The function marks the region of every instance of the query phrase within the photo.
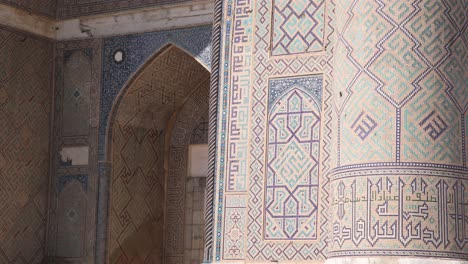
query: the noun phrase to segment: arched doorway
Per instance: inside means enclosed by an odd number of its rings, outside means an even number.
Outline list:
[[[204,177],[195,178],[189,173],[189,144],[207,144],[208,97],[210,73],[188,53],[170,44],[148,61],[122,91],[114,106],[110,119],[107,142],[112,168],[110,191],[107,253],[109,263],[201,263],[203,256],[203,197]]]

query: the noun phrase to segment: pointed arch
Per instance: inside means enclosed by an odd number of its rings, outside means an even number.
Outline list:
[[[189,52],[177,45],[173,43],[168,43],[155,52],[156,53],[144,63],[128,80],[118,94],[112,105],[111,109],[107,123],[106,129],[105,146],[105,160],[109,160],[112,149],[111,150],[112,144],[109,144],[109,141],[112,137],[112,129],[115,118],[120,107],[123,99],[128,93],[130,89],[138,80],[147,69],[153,64],[157,61],[163,59],[165,54],[168,54],[171,50],[175,50],[179,51],[187,57],[191,58],[192,62],[197,62],[199,66],[204,68],[209,76],[209,70],[207,66]]]
[[[166,149],[170,147],[171,121],[191,99],[192,95],[204,87],[206,98],[208,94],[210,74],[203,64],[184,50],[173,44],[168,44],[155,53],[126,83],[115,99],[107,121],[105,140],[105,157],[108,167],[108,190],[99,193],[108,193],[108,197],[100,197],[100,204],[108,202],[103,208],[107,208],[100,230],[106,238],[102,240],[100,248],[105,248],[108,253],[107,259],[111,264],[119,261],[128,262],[138,259],[143,261],[148,260],[163,259],[168,250],[162,250],[162,236],[154,240],[154,235],[161,235],[164,231],[162,224],[167,210],[161,209],[168,198],[168,170]],[[144,243],[146,247],[138,251],[131,251],[135,241]]]

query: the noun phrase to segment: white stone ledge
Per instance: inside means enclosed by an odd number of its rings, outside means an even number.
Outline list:
[[[0,4],[0,24],[11,28],[30,33],[43,37],[51,39],[55,39],[55,34],[56,32],[55,27],[56,21],[50,18],[33,14],[29,12],[4,4]]]
[[[214,4],[212,0],[194,0],[196,1],[177,4],[173,4],[155,7],[138,9],[127,11],[82,17],[78,18],[61,20],[57,21],[49,18],[32,14],[4,4],[0,4],[0,24],[13,28],[51,39],[60,41],[76,39],[91,38],[95,38],[148,32],[207,25],[212,24]]]

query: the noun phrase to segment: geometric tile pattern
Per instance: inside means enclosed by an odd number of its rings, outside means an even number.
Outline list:
[[[0,263],[40,263],[44,257],[45,245],[49,167],[49,144],[51,97],[52,51],[52,43],[23,34],[0,28],[0,180]]]
[[[323,46],[325,31],[325,1],[319,0],[276,0],[272,2],[274,7],[273,18],[272,50],[272,55],[286,55],[319,51],[323,50]]]
[[[286,102],[280,102],[278,108],[272,111],[270,120],[268,154],[268,173],[266,185],[266,195],[265,199],[266,221],[264,226],[266,239],[316,239],[316,230],[318,190],[319,186],[318,179],[319,163],[319,133],[320,117],[313,111],[315,107],[304,104],[307,99],[298,91],[293,91]]]
[[[313,240],[317,238],[317,229],[319,181],[318,177],[320,164],[320,108],[321,102],[315,99],[301,86],[290,86],[277,100],[269,103],[273,105],[269,114],[268,157],[268,166],[265,186],[266,190],[265,204],[266,220],[264,227],[265,239],[270,240],[279,240],[283,239],[294,240]],[[270,89],[274,82],[281,82],[281,80],[270,80]],[[317,89],[322,87],[309,87]],[[306,81],[310,78],[302,78]]]
[[[462,132],[463,121],[461,117],[465,113],[464,77],[460,70],[465,67],[462,57],[466,57],[466,41],[463,45],[463,27],[456,22],[459,18],[453,10],[466,8],[458,1],[439,2],[431,6],[430,1],[420,1],[415,4],[394,2],[386,4],[376,1],[343,1],[338,5],[337,12],[341,14],[338,31],[339,37],[335,69],[344,78],[340,78],[338,89],[347,100],[343,108],[346,112],[340,112],[338,162],[339,165],[353,164],[364,159],[371,162],[400,161],[410,162],[416,160],[462,166],[467,163],[463,153],[465,148],[462,143]],[[354,120],[349,116],[356,116],[363,110],[374,113],[374,120],[379,120],[379,125],[361,142],[355,142],[355,133],[351,133]],[[373,149],[373,151],[356,151],[356,148]],[[363,108],[354,110],[353,106],[359,103]],[[374,112],[375,106],[382,110]]]
[[[225,235],[224,243],[226,244],[225,248],[228,248],[228,252],[224,254],[226,258],[243,260],[245,257],[245,253],[243,249],[245,248],[245,242],[243,238],[246,236],[245,231],[246,219],[243,215],[247,205],[246,196],[242,194],[227,194],[225,204],[225,217],[229,219],[226,223],[228,232]]]
[[[158,155],[160,144],[160,134],[153,127],[133,127],[117,122],[114,126],[113,143],[116,152],[113,161],[113,169],[111,199],[109,253],[110,263],[131,263],[139,260],[155,262],[161,260],[162,244],[157,238],[162,235],[163,209],[163,195],[162,162]],[[138,245],[139,251],[134,245]]]
[[[222,68],[220,84],[218,134],[216,171],[216,200],[213,261],[227,260],[275,261],[293,261],[325,259],[328,224],[328,196],[327,188],[311,187],[311,200],[303,203],[316,208],[316,222],[310,221],[299,228],[301,233],[314,227],[315,240],[309,240],[289,238],[282,230],[278,240],[264,237],[267,218],[266,205],[268,178],[268,160],[274,156],[268,155],[268,117],[275,105],[268,102],[281,97],[283,91],[295,93],[285,88],[302,87],[293,81],[300,80],[299,76],[324,76],[322,85],[314,87],[306,93],[300,89],[296,90],[305,100],[306,109],[314,109],[315,120],[321,119],[320,128],[314,126],[314,136],[322,135],[320,144],[312,143],[313,154],[304,156],[307,166],[313,163],[313,158],[318,159],[320,152],[320,164],[315,172],[315,183],[327,185],[328,181],[327,174],[330,169],[331,135],[331,61],[333,57],[330,49],[323,53],[312,53],[308,56],[278,56],[270,57],[273,53],[272,41],[276,32],[272,30],[274,7],[272,1],[224,1],[223,35],[221,48]],[[247,174],[247,194],[231,193],[228,185],[234,171],[228,165],[232,158],[231,151],[238,143],[227,139],[236,135],[231,130],[232,124],[244,123],[244,115],[236,115],[231,106],[233,99],[237,103],[235,108],[248,108],[248,127],[243,136],[248,136],[248,141]],[[250,74],[251,88],[242,92],[230,93],[239,87],[229,80],[239,80],[243,73]],[[333,29],[329,24],[323,23],[328,35],[324,37],[325,47],[332,44]],[[333,21],[333,3],[324,5],[325,22]],[[280,79],[289,84],[269,89],[269,80]],[[301,7],[295,7],[296,1],[284,1],[287,6],[281,10],[299,10]],[[252,47],[252,53],[243,53],[244,49],[238,46],[238,39],[245,40],[244,46]],[[313,188],[319,192],[314,198]],[[295,219],[292,212],[288,218]],[[299,199],[301,194],[292,196]],[[302,115],[307,119],[309,113]],[[312,126],[308,123],[304,126]]]

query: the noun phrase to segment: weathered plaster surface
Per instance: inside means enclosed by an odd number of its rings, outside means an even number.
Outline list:
[[[189,146],[188,169],[188,176],[193,177],[206,177],[207,172],[208,158],[208,145],[206,144],[194,144],[196,145],[191,145]]]
[[[87,146],[80,146],[78,147],[64,147],[60,153],[61,155],[61,162],[70,162],[72,166],[82,165],[86,165],[88,164],[89,152],[89,147]]]

